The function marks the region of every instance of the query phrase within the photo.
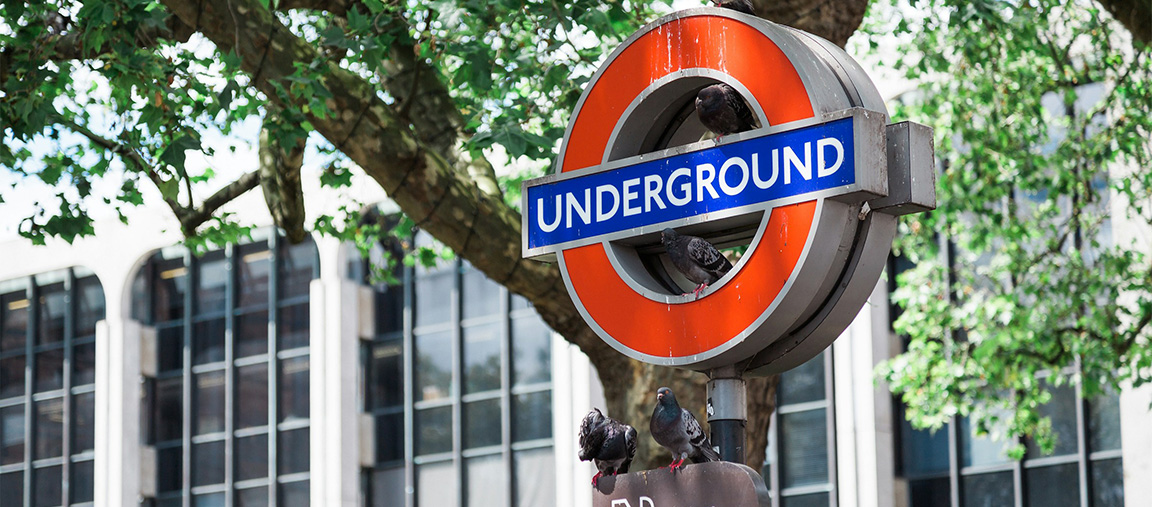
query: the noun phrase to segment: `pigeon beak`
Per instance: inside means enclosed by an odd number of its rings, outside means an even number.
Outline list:
[[[663,393],[658,393],[657,396],[658,401],[660,401],[663,399],[664,395]]]

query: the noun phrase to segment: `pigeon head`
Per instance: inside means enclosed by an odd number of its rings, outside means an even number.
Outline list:
[[[725,105],[726,101],[726,95],[725,91],[720,84],[715,84],[704,88],[699,91],[696,98],[695,103],[697,111],[711,112],[719,109]]]
[[[679,236],[674,229],[670,228],[665,228],[661,233],[661,237],[662,243],[666,245],[678,238]]]
[[[658,404],[668,407],[674,407],[678,406],[677,402],[673,393],[668,387],[660,387],[657,392],[657,400]]]
[[[593,427],[598,426],[604,422],[604,417],[601,411],[596,408],[592,408],[588,414],[586,415],[585,420],[591,422]]]

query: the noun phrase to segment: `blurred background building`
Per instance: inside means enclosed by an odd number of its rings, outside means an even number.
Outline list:
[[[431,267],[387,263],[412,246],[431,243],[425,235],[379,247],[367,261],[350,245],[322,236],[292,246],[271,228],[259,229],[250,241],[192,256],[173,232],[142,234],[167,222],[158,214],[125,225],[101,222],[94,237],[40,247],[14,237],[0,244],[0,507],[72,505],[186,507],[308,506],[472,507],[583,506],[590,505],[592,465],[577,461],[575,436],[579,419],[593,406],[605,406],[597,376],[582,353],[549,330],[528,303],[459,260],[441,260]],[[904,342],[891,331],[890,274],[844,335],[817,358],[782,376],[763,474],[777,506],[1134,506],[1152,496],[1150,391],[1147,387],[1087,400],[1078,397],[1076,385],[1061,386],[1045,409],[1058,437],[1055,454],[1042,456],[1030,442],[1023,461],[1004,455],[1005,443],[977,436],[962,417],[936,432],[913,430],[902,418],[902,407],[873,376],[875,365],[901,351]],[[888,273],[905,267],[894,258]]]

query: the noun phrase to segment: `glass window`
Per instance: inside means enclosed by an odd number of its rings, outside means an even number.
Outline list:
[[[541,391],[514,396],[512,409],[513,415],[512,437],[514,442],[551,438],[552,434],[552,416],[551,391]]]
[[[465,505],[483,507],[508,505],[509,500],[504,478],[506,474],[503,465],[503,456],[498,454],[465,459],[464,463],[466,490]]]
[[[367,408],[371,410],[401,405],[403,401],[403,345],[398,339],[376,345],[370,349],[371,355],[369,369]]]
[[[823,483],[828,481],[828,444],[825,409],[818,409],[780,415],[781,432],[787,437],[780,441],[780,458],[781,480],[785,488]]]
[[[278,464],[281,474],[290,474],[308,471],[309,461],[309,432],[307,428],[281,432],[278,445],[279,455],[279,460]]]
[[[514,506],[519,507],[530,507],[542,505],[548,505],[555,502],[555,483],[554,479],[556,475],[554,453],[551,447],[514,452],[515,490]]]
[[[463,332],[464,378],[464,390],[465,394],[499,389],[501,385],[501,357],[500,353],[502,346],[500,339],[503,335],[500,322],[488,324],[484,324],[465,328]]]
[[[1076,463],[1025,469],[1025,475],[1026,487],[1028,492],[1027,503],[1029,507],[1079,507],[1079,485],[1078,468]]]
[[[198,263],[198,273],[196,297],[197,314],[208,314],[224,312],[227,304],[226,295],[229,272],[227,262],[223,251],[216,251],[203,256]]]
[[[268,493],[268,489],[265,485],[259,487],[242,489],[237,492],[236,501],[237,507],[267,507],[269,502]]]
[[[63,380],[64,349],[55,349],[38,353],[36,356],[36,373],[34,387],[34,392],[39,393],[61,389],[64,385]]]
[[[490,399],[481,401],[470,402],[464,404],[464,448],[472,448],[499,445],[501,441],[501,428],[500,399]]]
[[[833,426],[825,374],[830,367],[831,359],[826,353],[822,353],[805,363],[781,374],[777,390],[777,409],[770,427],[769,442],[763,472],[773,497],[779,499],[778,505],[799,506],[818,505],[826,507],[835,495],[835,485],[831,480],[830,471],[835,459],[835,449],[829,446],[829,428]]]
[[[156,273],[151,292],[155,295],[151,301],[154,311],[153,320],[157,323],[181,319],[184,315],[185,295],[187,288],[187,269],[184,265],[184,259],[155,260],[150,268]]]
[[[94,450],[95,431],[94,418],[95,411],[94,406],[95,394],[89,391],[88,393],[78,394],[74,397],[75,406],[73,411],[74,417],[73,431],[72,454],[78,454]]]
[[[158,327],[157,334],[157,364],[160,372],[178,369],[183,367],[183,328],[179,326]]]
[[[781,505],[784,507],[824,507],[829,505],[829,497],[828,493],[818,493],[814,494],[809,494],[786,497],[782,498]]]
[[[72,464],[72,478],[70,486],[71,501],[75,503],[90,502],[93,500],[94,483],[94,461],[84,461]]]
[[[1014,504],[1014,496],[1012,482],[1012,472],[997,472],[965,476],[961,478],[960,484],[963,507],[1009,506]]]
[[[299,481],[280,485],[280,505],[283,507],[309,507],[309,481]]]
[[[277,323],[278,343],[280,350],[286,350],[309,346],[308,340],[310,329],[310,311],[308,302],[280,307]]]
[[[405,479],[403,466],[394,468],[377,470],[371,473],[369,480],[370,484],[371,497],[369,507],[391,507],[404,505],[405,499]]]
[[[224,441],[217,441],[192,445],[192,486],[205,486],[224,482]]]
[[[951,486],[949,477],[941,477],[941,478],[909,480],[908,484],[910,501],[909,505],[917,507],[934,507],[936,506],[945,507],[950,505],[950,498]]]
[[[95,383],[95,343],[89,343],[87,344],[78,345],[74,348],[73,359],[73,375],[72,382],[74,386],[78,386]]]
[[[552,444],[551,352],[552,333],[528,305],[463,261],[441,262],[435,268],[404,268],[394,264],[372,266],[379,256],[355,272],[367,274],[390,268],[397,285],[379,284],[367,277],[363,282],[375,288],[375,337],[363,347],[364,409],[375,421],[375,462],[361,475],[365,506],[403,504],[408,491],[414,492],[416,505],[444,507],[483,506],[512,507],[555,503],[556,494]],[[397,241],[386,248],[392,254],[400,252]],[[411,411],[411,428],[405,428],[406,409]],[[513,488],[509,489],[505,478],[511,473]],[[510,429],[503,416],[511,412]]]
[[[194,416],[193,435],[199,435],[224,431],[225,393],[225,371],[213,371],[195,375],[193,402],[197,408]]]
[[[462,276],[462,286],[463,290],[462,313],[464,319],[469,319],[499,314],[501,310],[501,287],[478,270],[467,267]]]
[[[198,322],[193,325],[192,344],[193,365],[219,362],[225,360],[225,333],[226,327],[224,318],[217,318],[206,321]],[[177,368],[180,363],[171,364],[172,357],[168,357],[170,367]],[[180,329],[174,329],[172,334],[178,333]],[[166,354],[174,354],[169,349]]]
[[[64,338],[65,328],[65,316],[68,306],[67,302],[68,296],[63,283],[56,283],[51,285],[41,287],[39,291],[39,328],[37,333],[37,345],[43,345],[61,342]]]
[[[279,422],[309,419],[309,358],[305,356],[292,358],[281,361],[280,383],[280,407]]]
[[[447,322],[451,319],[451,305],[455,274],[453,270],[441,269],[431,273],[419,276],[415,284],[415,324],[420,327]]]
[[[239,251],[240,256],[238,284],[238,307],[267,306],[269,297],[269,280],[271,253],[264,243],[254,243],[240,246]]]
[[[267,477],[268,471],[268,436],[263,434],[237,438],[237,480],[242,481]]]
[[[173,378],[157,379],[155,393],[156,399],[155,408],[156,412],[153,417],[155,438],[159,442],[180,439],[182,434],[183,407],[182,379],[178,377]]]
[[[0,359],[0,399],[23,396],[25,387],[24,380],[26,375],[25,366],[25,356],[20,355]]]
[[[96,277],[87,277],[76,280],[77,305],[75,326],[77,337],[92,336],[95,332],[96,323],[105,318],[105,301],[102,287]]]
[[[6,498],[18,499],[23,497],[24,493],[23,480],[23,471],[16,471],[0,474],[0,491],[3,491]]]
[[[381,463],[404,459],[404,441],[403,412],[385,414],[377,417],[377,453],[376,460]]]
[[[60,505],[62,501],[62,466],[50,466],[35,469],[33,473],[33,483],[34,499],[33,504],[37,507],[54,507]]]
[[[977,436],[977,430],[967,418],[962,418],[959,425],[960,429],[959,437],[960,445],[960,452],[962,459],[962,466],[980,466],[1000,464],[1009,462],[1006,452],[1011,443],[1001,440],[996,440],[990,435]]]
[[[423,455],[440,453],[452,451],[452,438],[451,434],[452,412],[451,406],[430,409],[418,410],[415,416],[415,427],[417,431],[416,448],[416,455]]]
[[[34,403],[36,414],[35,413],[33,438],[35,443],[34,448],[33,459],[41,459],[59,457],[63,455],[64,418],[63,414],[64,402],[60,397]]]
[[[235,324],[236,356],[239,358],[268,353],[269,320],[267,311],[260,311],[254,313],[237,316]]]
[[[237,428],[241,429],[258,426],[268,425],[268,366],[266,362],[237,368],[237,392],[238,402],[236,407],[237,419]]]
[[[1055,447],[1052,455],[1056,456],[1077,453],[1077,447],[1077,414],[1076,407],[1077,399],[1075,391],[1075,387],[1066,383],[1058,387],[1048,386],[1052,394],[1050,401],[1039,408],[1040,417],[1050,417],[1055,438]],[[1027,458],[1037,458],[1042,456],[1041,450],[1029,439],[1027,445]]]
[[[153,402],[147,410],[157,451],[156,481],[159,498],[149,499],[153,505],[223,506],[230,498],[232,505],[270,505],[272,491],[268,484],[279,485],[280,505],[307,504],[309,461],[309,325],[307,288],[316,272],[316,249],[310,239],[291,247],[277,237],[194,256],[186,254],[168,261],[158,254],[147,263],[145,271],[157,274],[132,297],[147,300],[150,294],[183,293],[184,273],[194,273],[195,315],[189,318],[181,311],[154,311],[158,342],[156,349],[159,374],[154,381]],[[185,447],[182,428],[190,428],[191,445]],[[184,462],[191,464],[186,484],[181,468]],[[272,286],[277,286],[281,302],[272,300]],[[165,307],[157,296],[152,304]],[[275,341],[270,341],[271,330],[276,329]],[[305,496],[289,498],[285,492]],[[188,358],[193,368],[184,367]]]
[[[782,405],[809,402],[825,399],[825,384],[824,353],[821,354],[799,366],[782,374],[778,389],[778,403]]]
[[[181,448],[177,447],[170,447],[168,448],[162,448],[157,450],[157,468],[158,472],[157,481],[157,488],[159,492],[178,491],[181,486],[182,465]]]
[[[8,406],[0,409],[0,465],[10,465],[24,461],[25,441],[25,414],[23,405]]]
[[[422,507],[445,507],[457,504],[456,496],[458,483],[451,462],[421,465],[416,467],[417,495],[417,506]]]
[[[2,334],[0,334],[0,352],[21,351],[25,349],[28,330],[28,308],[29,304],[26,294],[22,291],[3,295],[0,299],[0,322],[2,322]]]
[[[1124,503],[1123,472],[1122,462],[1119,458],[1099,461],[1093,461],[1090,466],[1091,495],[1093,507],[1122,507]]]
[[[1119,413],[1119,399],[1117,395],[1113,394],[1098,397],[1089,402],[1089,451],[1091,452],[1120,449],[1121,445],[1120,418]]]
[[[417,361],[416,392],[416,400],[429,401],[447,398],[451,392],[452,366],[452,335],[450,331],[440,332],[415,336],[415,344]]]
[[[286,299],[304,297],[308,296],[310,283],[314,276],[315,267],[317,263],[317,255],[315,250],[308,241],[295,245],[284,245],[279,252],[278,279],[280,299]]]
[[[537,315],[512,319],[513,380],[515,386],[551,381],[551,332]]]

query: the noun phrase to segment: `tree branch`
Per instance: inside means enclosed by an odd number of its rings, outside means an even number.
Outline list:
[[[259,175],[257,170],[244,175],[207,198],[196,208],[186,207],[167,197],[163,198],[178,220],[185,235],[191,235],[221,207],[259,184]],[[89,129],[61,116],[57,115],[56,122],[85,137],[98,146],[122,157],[127,164],[135,167],[136,171],[144,174],[158,187],[162,184],[162,178],[146,160],[134,149],[94,133]],[[189,193],[191,200],[191,189]]]

